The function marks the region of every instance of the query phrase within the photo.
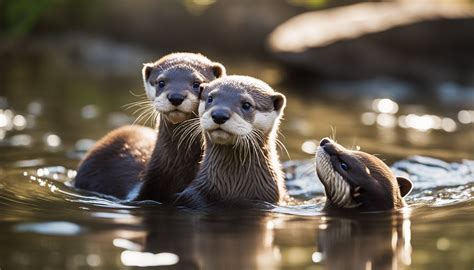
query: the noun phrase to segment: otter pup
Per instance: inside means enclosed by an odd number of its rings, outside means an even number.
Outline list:
[[[385,163],[376,157],[365,152],[348,150],[328,138],[324,138],[320,142],[316,155],[316,171],[318,176],[324,187],[327,198],[326,204],[324,210],[329,211],[335,210],[364,212],[365,211],[377,211],[395,209],[407,206],[403,198],[412,190],[412,182],[408,179],[400,176],[396,177]]]
[[[196,177],[186,189],[178,195],[176,204],[183,205],[193,208],[202,208],[213,204],[226,205],[235,205],[251,200],[256,200],[271,203],[277,203],[286,198],[286,192],[283,176],[276,149],[276,143],[277,131],[286,101],[285,97],[260,80],[251,77],[234,75],[221,78],[201,86],[200,103],[199,107],[200,125],[203,133],[204,145],[203,159]]]
[[[142,70],[143,80],[146,94],[150,102],[159,114],[159,124],[158,133],[149,128],[130,126],[113,131],[91,149],[79,166],[75,182],[76,187],[105,194],[114,196],[120,199],[154,200],[167,203],[175,194],[182,191],[195,176],[202,153],[199,138],[190,143],[190,149],[177,149],[180,142],[179,133],[174,134],[180,124],[188,120],[197,119],[199,88],[201,83],[208,82],[225,75],[225,67],[219,63],[213,62],[203,55],[191,53],[174,53],[165,56],[153,63],[145,64]]]

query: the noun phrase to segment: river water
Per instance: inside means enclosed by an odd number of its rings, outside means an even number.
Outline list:
[[[137,74],[99,72],[89,66],[48,58],[4,57],[0,70],[0,269],[132,269],[136,267],[161,267],[167,269],[472,269],[474,265],[474,146],[473,111],[474,91],[458,89],[457,85],[446,83],[431,91],[414,94],[412,87],[387,79],[357,83],[328,83],[316,86],[293,75],[282,81],[282,71],[267,63],[239,62],[227,66],[231,73],[249,74],[264,79],[289,98],[280,138],[289,152],[280,151],[287,172],[289,193],[297,199],[294,205],[273,207],[268,205],[258,210],[230,210],[214,212],[196,212],[150,203],[132,204],[77,190],[70,186],[78,162],[88,148],[109,130],[134,121],[137,116],[122,106],[140,99],[130,93],[142,94],[139,66],[135,67]],[[335,136],[341,144],[380,155],[397,173],[410,176],[416,188],[407,198],[410,208],[388,213],[370,213],[353,216],[332,216],[323,214],[324,194],[314,172],[313,154],[318,140],[325,136]]]

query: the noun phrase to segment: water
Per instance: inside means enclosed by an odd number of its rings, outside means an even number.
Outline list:
[[[309,83],[296,84],[278,80],[281,70],[268,63],[239,62],[229,65],[230,73],[242,73],[262,77],[288,96],[288,106],[282,128],[283,140],[293,161],[286,162],[289,192],[297,199],[294,205],[248,210],[230,210],[215,212],[193,212],[153,203],[135,204],[118,202],[110,198],[73,189],[68,182],[74,177],[77,163],[88,148],[107,131],[135,120],[122,106],[138,99],[128,92],[142,93],[138,67],[136,74],[113,74],[90,72],[90,66],[55,58],[25,59],[16,56],[2,58],[0,88],[0,269],[128,269],[159,266],[171,269],[420,269],[472,269],[474,265],[474,203],[474,164],[472,110],[470,95],[441,105],[437,99],[421,99],[409,89],[390,83],[395,89],[372,91],[373,83],[349,86],[362,93],[355,95],[343,83],[314,87]],[[315,177],[312,156],[317,139],[334,134],[343,145],[378,154],[390,164],[397,173],[410,175],[416,187],[407,199],[410,208],[391,213],[374,213],[355,216],[329,216],[321,212],[324,202],[322,190]],[[441,98],[446,89],[431,93]],[[435,158],[415,157],[411,155],[421,155]],[[282,150],[282,159],[289,159]]]

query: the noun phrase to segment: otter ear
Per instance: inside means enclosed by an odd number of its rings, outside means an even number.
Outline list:
[[[413,183],[407,178],[399,176],[396,177],[400,190],[401,196],[404,197],[408,195],[411,191],[413,187]]]
[[[226,71],[225,67],[221,64],[217,62],[214,62],[212,66],[212,70],[215,77],[218,78],[225,76],[226,76]]]
[[[199,99],[201,99],[201,96],[204,90],[208,85],[208,83],[202,83],[200,84]]]
[[[274,108],[277,111],[281,111],[286,105],[286,99],[284,95],[278,93],[273,96],[272,97]]]
[[[152,63],[145,63],[144,65],[143,63],[142,76],[144,81],[147,81],[150,75],[153,68],[154,67]]]

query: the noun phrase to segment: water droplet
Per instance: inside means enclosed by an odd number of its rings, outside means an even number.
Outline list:
[[[462,110],[458,112],[458,119],[460,123],[465,124],[473,123],[474,121],[474,111]]]
[[[372,108],[376,111],[382,113],[390,114],[394,114],[398,112],[399,108],[398,104],[390,99],[386,98],[382,99],[375,99],[372,104]]]
[[[323,254],[319,252],[314,252],[312,255],[312,260],[314,263],[318,263],[322,261],[323,257]]]
[[[82,230],[80,226],[76,224],[70,222],[58,221],[53,222],[29,223],[18,224],[20,225],[15,226],[15,231],[20,232],[29,232],[41,234],[54,235],[75,235],[79,234]]]
[[[302,144],[301,148],[303,152],[310,154],[315,154],[317,150],[318,145],[316,141],[310,140],[312,141],[306,141]]]
[[[0,128],[6,128],[8,126],[10,119],[8,119],[6,115],[2,112],[0,110]]]
[[[454,132],[457,128],[457,126],[454,120],[450,118],[443,118],[441,124],[443,130],[447,132]]]
[[[436,248],[437,246],[438,250],[442,250],[444,251],[449,249],[450,247],[450,240],[446,238],[439,238],[436,243]]]
[[[376,121],[377,116],[376,113],[370,112],[366,112],[361,115],[361,120],[362,124],[367,125],[367,126],[374,125]]]
[[[95,254],[90,254],[86,257],[86,261],[89,266],[96,267],[101,265],[102,261],[101,257],[99,255]]]
[[[99,111],[97,106],[95,105],[86,105],[88,106],[84,106],[81,110],[81,116],[85,119],[92,119],[97,118],[98,114],[99,116]]]
[[[396,126],[397,122],[395,116],[394,116],[390,114],[383,113],[378,115],[376,121],[378,125],[383,127],[392,128]]]
[[[117,238],[113,240],[113,244],[115,247],[122,248],[128,250],[134,250],[138,251],[142,249],[142,246],[127,239],[126,239]]]
[[[32,138],[30,135],[24,134],[17,134],[19,135],[15,135],[10,138],[10,144],[13,146],[30,146],[32,143]]]
[[[58,135],[50,133],[46,134],[45,134],[43,138],[44,142],[48,147],[52,148],[56,148],[60,146],[61,144],[61,139]]]
[[[33,115],[37,116],[41,114],[43,110],[43,107],[41,103],[36,101],[28,104],[27,109],[28,113],[32,114]]]
[[[13,119],[13,124],[17,130],[23,130],[26,126],[27,125],[26,118],[22,115],[16,115]]]
[[[176,254],[165,252],[156,254],[145,252],[134,251],[126,250],[121,253],[121,260],[124,266],[130,266],[148,267],[153,266],[165,266],[174,265],[179,262],[179,258]]]

